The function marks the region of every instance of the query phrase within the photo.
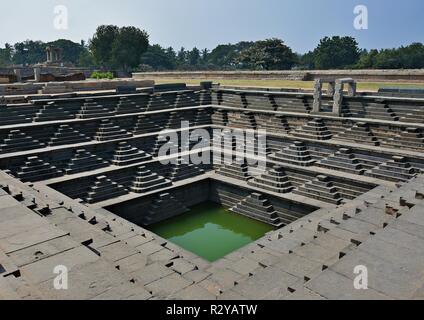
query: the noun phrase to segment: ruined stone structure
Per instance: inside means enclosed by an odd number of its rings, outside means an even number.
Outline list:
[[[423,298],[424,208],[424,100],[406,97],[345,95],[341,86],[349,80],[335,81],[334,92],[315,93],[239,90],[217,87],[160,86],[132,94],[95,94],[69,98],[32,99],[24,103],[8,104],[0,107],[0,299],[341,299],[390,299]],[[276,229],[259,240],[211,264],[148,231],[149,225],[187,212],[189,208],[205,201],[217,202],[235,214],[244,215],[271,225]],[[267,157],[267,170],[258,173],[249,166],[249,157],[228,163],[192,164],[185,161],[184,155],[200,155],[209,151],[217,158],[220,135],[212,133],[212,129],[267,129],[267,140],[263,155]],[[202,145],[197,141],[173,146],[170,153],[158,158],[160,148],[168,142],[164,129],[180,138],[196,129],[208,130],[213,138]],[[68,290],[58,291],[53,288],[54,267],[58,265],[68,265],[70,281],[75,285]],[[367,264],[370,278],[369,291],[358,291],[353,287],[354,267]],[[180,128],[180,121],[188,121],[191,128]],[[236,145],[230,140],[230,151]],[[171,160],[165,165],[158,160]]]

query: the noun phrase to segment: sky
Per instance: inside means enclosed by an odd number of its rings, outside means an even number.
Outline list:
[[[325,36],[340,35],[354,36],[358,41],[361,48],[390,48],[417,42],[424,42],[424,0],[231,0],[36,0],[0,0],[0,46],[28,39],[34,40],[51,41],[61,38],[77,41],[88,40],[94,33],[98,25],[105,24],[140,27],[149,33],[151,43],[157,43],[165,47],[171,46],[177,49],[184,47],[188,49],[195,47],[213,49],[217,44],[235,43],[241,41],[254,41],[273,37],[282,38],[295,52],[304,53],[315,48],[321,38]],[[358,30],[354,28],[354,8],[358,5],[365,5],[368,10],[368,30]],[[67,29],[56,29],[55,22],[60,14],[55,13],[56,6],[65,6],[67,10]]]

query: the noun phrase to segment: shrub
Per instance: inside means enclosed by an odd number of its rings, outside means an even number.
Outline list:
[[[110,79],[110,80],[114,79],[114,74],[111,72],[102,72],[96,71],[91,74],[91,78],[98,79]]]

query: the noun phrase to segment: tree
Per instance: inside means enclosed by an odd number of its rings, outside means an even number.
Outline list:
[[[142,65],[150,66],[154,70],[173,70],[175,67],[175,53],[172,48],[165,49],[156,44],[149,47],[146,52],[142,55],[141,60]]]
[[[148,48],[149,42],[149,36],[145,31],[134,27],[126,27],[118,28],[117,26],[109,25],[104,25],[97,28],[96,32],[90,42],[89,48],[92,53],[96,63],[102,66],[112,68],[119,68],[125,71],[135,68],[140,64],[141,56],[145,53]]]
[[[102,66],[106,66],[110,65],[112,58],[112,47],[115,40],[119,32],[119,28],[117,26],[109,25],[102,25],[97,28],[96,32],[93,37],[89,42],[89,47],[97,64]]]
[[[361,69],[371,69],[375,67],[376,61],[376,57],[377,57],[379,53],[378,50],[373,49],[368,52],[367,50],[363,50],[361,54],[358,62],[356,66],[356,68]]]
[[[68,62],[74,64],[78,64],[82,53],[87,50],[84,46],[84,45],[80,43],[76,43],[69,40],[61,39],[55,41],[47,43],[45,47],[49,46],[56,47],[62,49],[62,61],[64,62]]]
[[[212,65],[217,69],[234,69],[239,68],[244,69],[246,66],[239,62],[239,57],[241,52],[253,46],[254,42],[240,42],[236,44],[219,45],[214,49],[212,50],[208,57],[208,63]]]
[[[318,69],[338,69],[342,68],[351,67],[355,65],[358,61],[360,57],[360,50],[357,41],[352,37],[342,37],[336,36],[331,38],[327,37],[321,39],[319,44],[314,52],[315,60],[315,67]]]
[[[184,66],[187,64],[187,56],[188,54],[184,47],[181,47],[177,54],[177,63],[179,67]]]
[[[303,55],[300,55],[298,59],[299,59],[299,64],[300,68],[308,70],[308,69],[311,70],[315,68],[315,59],[314,52],[310,51],[309,52]]]
[[[12,62],[17,65],[23,65],[40,63],[46,60],[46,55],[45,51],[46,47],[46,44],[40,41],[25,40],[27,41],[16,43],[14,46]]]
[[[111,57],[112,66],[119,68],[125,71],[129,71],[135,68],[140,64],[141,56],[147,51],[149,43],[149,37],[146,32],[135,27],[124,27],[120,28],[118,33],[112,44],[112,59]]]
[[[0,67],[4,67],[9,66],[12,62],[12,58],[13,48],[10,44],[6,43],[4,49],[0,48]]]
[[[208,49],[206,48],[201,51],[201,60],[203,64],[207,64],[209,56],[209,52],[210,53]]]
[[[274,38],[258,41],[251,47],[240,53],[239,61],[248,65],[254,69],[275,70],[284,70],[291,69],[296,62],[296,56],[290,48],[284,44],[282,40]]]
[[[190,52],[189,50],[187,57],[189,66],[195,67],[199,66],[199,65],[201,58],[201,54],[200,50],[196,47],[194,47]]]

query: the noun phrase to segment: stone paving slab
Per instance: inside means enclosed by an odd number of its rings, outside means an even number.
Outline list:
[[[163,297],[167,297],[184,289],[193,284],[193,282],[185,279],[181,276],[175,273],[172,274],[157,280],[147,285],[146,284],[146,289],[152,292],[156,296]]]
[[[50,257],[67,251],[75,248],[81,246],[76,242],[69,236],[66,236],[57,238],[22,249],[9,254],[9,257],[15,262],[17,266],[21,267]]]
[[[137,280],[139,282],[144,285],[147,285],[153,282],[170,275],[174,272],[168,268],[159,263],[155,263],[147,266],[144,268],[131,273]]]
[[[83,265],[95,262],[99,260],[99,256],[90,250],[83,246],[80,246],[76,248],[53,256],[31,264],[22,267],[21,272],[28,281],[34,284],[39,284],[55,278],[58,275],[54,274],[54,267],[61,265],[66,266],[69,272],[71,272],[73,268]]]
[[[51,225],[47,224],[41,224],[43,225],[35,226],[30,229],[24,230],[17,234],[12,235],[6,238],[1,239],[1,243],[0,246],[3,251],[9,254],[32,246],[38,244],[51,240],[62,237],[67,235],[67,233]]]
[[[147,256],[144,255],[140,253],[133,255],[127,257],[120,260],[115,263],[115,267],[120,270],[126,273],[131,274],[137,272],[141,272],[147,265]]]
[[[170,295],[169,299],[172,300],[204,300],[209,301],[216,300],[217,296],[211,293],[202,287],[198,285],[191,285],[175,293]]]
[[[422,283],[421,278],[423,274],[413,273],[399,265],[379,257],[367,253],[359,249],[344,258],[332,266],[331,269],[348,278],[353,281],[357,275],[353,273],[356,266],[366,266],[368,270],[368,281],[369,287],[390,297],[398,299],[410,299]]]
[[[270,299],[270,295],[272,291],[276,289],[279,292],[273,292],[274,295],[289,294],[287,290],[289,286],[297,282],[300,279],[277,268],[270,267],[266,269],[262,272],[254,276],[234,287],[234,291],[249,299]]]
[[[364,290],[357,290],[354,288],[354,284],[352,280],[343,276],[342,275],[331,270],[326,270],[317,277],[306,284],[306,288],[319,295],[327,299],[334,300],[391,300],[390,298],[372,289]]]

